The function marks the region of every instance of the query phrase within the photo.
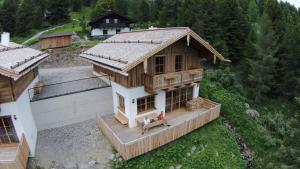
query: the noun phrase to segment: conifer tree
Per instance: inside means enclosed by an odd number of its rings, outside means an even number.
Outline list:
[[[15,32],[16,24],[16,18],[17,8],[17,4],[15,0],[5,0],[0,8],[0,25],[2,25],[2,31],[13,33]]]
[[[265,94],[267,94],[270,90],[274,79],[273,79],[275,71],[276,58],[274,56],[278,49],[277,44],[277,39],[274,32],[272,28],[272,23],[270,19],[266,13],[259,19],[258,23],[254,28],[253,33],[254,38],[250,39],[251,48],[253,49],[253,55],[248,57],[249,70],[249,74],[247,79],[249,84],[250,89],[255,96],[255,101],[260,102]]]
[[[48,19],[51,24],[57,24],[65,22],[69,19],[69,13],[68,8],[69,6],[68,1],[56,0],[50,0],[48,6],[48,10],[49,14]]]
[[[92,12],[91,16],[91,20],[93,20],[100,16],[104,14],[109,10],[114,10],[115,8],[115,0],[98,0],[93,11]]]

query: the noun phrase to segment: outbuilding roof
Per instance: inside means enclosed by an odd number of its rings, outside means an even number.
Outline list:
[[[9,77],[16,79],[17,79],[32,69],[37,66],[45,59],[49,56],[48,54],[28,47],[11,42],[10,42],[9,46],[4,46],[0,44],[0,74]]]
[[[39,36],[40,39],[42,39],[54,37],[69,36],[71,36],[75,34],[72,32],[62,32],[64,33],[59,33],[45,34]]]
[[[172,44],[185,37],[189,40],[191,37],[202,45],[211,52],[213,53],[213,55],[221,60],[228,61],[217,51],[207,42],[189,28],[185,27],[178,27],[174,28],[159,28],[120,33],[115,35],[99,44],[84,52],[80,56],[94,63],[97,63],[125,73],[149,57],[157,53]]]

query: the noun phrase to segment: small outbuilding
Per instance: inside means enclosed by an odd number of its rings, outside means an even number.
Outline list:
[[[49,34],[42,35],[38,38],[40,38],[41,46],[42,49],[50,49],[64,47],[70,46],[72,43],[72,36],[75,34],[72,32],[63,32],[65,33],[61,33]]]

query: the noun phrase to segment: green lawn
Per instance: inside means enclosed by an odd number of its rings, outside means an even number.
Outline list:
[[[238,146],[233,135],[229,131],[223,124],[220,119],[220,118],[191,133],[165,146],[141,156],[128,161],[111,161],[112,168],[145,169],[156,169],[158,168],[163,169],[167,169],[172,166],[175,167],[182,164],[182,168],[213,169],[241,169],[245,168],[245,161],[243,161],[240,155]],[[194,152],[192,150],[194,146],[196,148]]]
[[[93,9],[89,7],[85,7],[79,12],[71,12],[70,15],[70,21],[63,26],[56,29],[52,30],[46,33],[48,34],[53,33],[70,32],[75,32],[79,34],[80,35],[82,35],[82,29],[81,29],[79,20],[83,15],[87,21],[88,22],[89,22],[90,14],[92,10]],[[89,29],[88,27],[87,29]]]

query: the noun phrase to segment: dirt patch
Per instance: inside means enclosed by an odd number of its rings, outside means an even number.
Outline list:
[[[83,48],[79,48],[67,47],[64,48],[60,48],[48,50],[46,52],[50,54],[50,55],[47,60],[40,65],[41,68],[51,68],[64,67],[83,66],[91,65],[91,64],[79,57],[80,53],[87,49]]]
[[[46,169],[50,168],[61,169],[96,169],[109,168],[108,162],[110,157],[112,153],[112,149],[110,144],[104,137],[101,132],[97,128],[95,120],[89,120],[84,122],[78,123],[71,125],[58,128],[41,131],[38,134],[38,140],[35,158],[30,159],[30,167],[37,165],[44,167]]]

